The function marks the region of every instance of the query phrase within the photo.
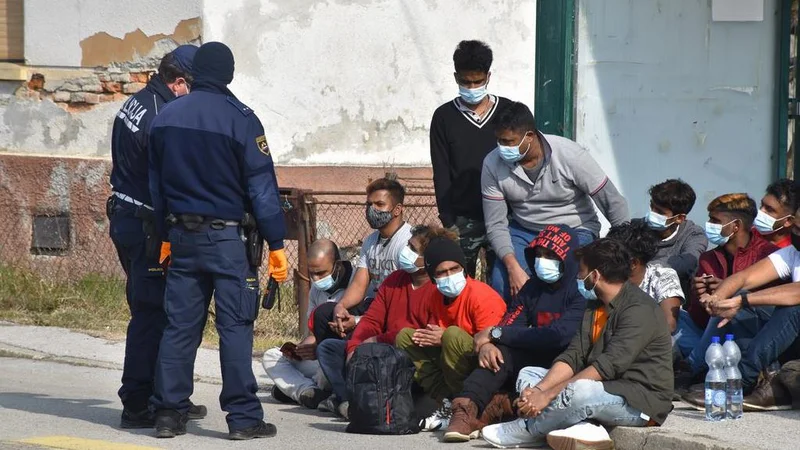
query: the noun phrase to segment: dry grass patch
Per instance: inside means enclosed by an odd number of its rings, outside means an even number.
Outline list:
[[[47,280],[32,272],[0,264],[0,319],[21,324],[60,327],[83,331],[95,336],[111,339],[124,339],[129,315],[125,295],[124,280],[93,274],[72,282]],[[282,299],[279,312],[277,305],[272,311],[261,310],[255,326],[254,354],[259,354],[271,346],[277,346],[288,340],[298,340],[298,312],[291,286],[286,285],[281,288]],[[213,300],[204,334],[203,346],[214,348],[218,347],[218,337],[213,322]]]

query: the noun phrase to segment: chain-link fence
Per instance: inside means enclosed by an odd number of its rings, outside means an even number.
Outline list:
[[[38,211],[31,213],[29,208],[16,204],[0,205],[0,318],[35,324],[70,327],[122,335],[129,317],[125,297],[125,277],[109,234],[109,224],[103,204],[80,212]],[[257,338],[271,345],[282,338],[297,337],[301,328],[298,315],[297,296],[303,297],[303,290],[308,288],[303,254],[313,239],[325,237],[334,240],[349,259],[357,256],[363,239],[372,231],[365,221],[365,192],[305,192],[292,190],[283,200],[291,239],[286,241],[286,251],[292,276],[282,285],[280,308],[260,313],[256,328]],[[438,224],[434,195],[429,192],[415,192],[412,187],[406,199],[404,212],[406,221],[412,224]],[[261,285],[266,286],[266,255],[261,270]],[[305,233],[297,230],[306,227]]]

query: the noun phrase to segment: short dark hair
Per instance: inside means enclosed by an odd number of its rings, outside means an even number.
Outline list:
[[[758,210],[757,206],[754,200],[744,193],[733,193],[722,195],[716,198],[709,204],[707,209],[709,213],[717,212],[721,212],[729,214],[742,222],[744,228],[749,230],[752,226]]]
[[[504,109],[499,113],[495,120],[495,130],[510,130],[518,132],[526,132],[530,131],[535,132],[537,131],[536,121],[532,112],[524,103],[518,102],[512,102]]]
[[[766,194],[774,196],[784,206],[791,209],[792,213],[796,211],[800,205],[798,205],[797,185],[793,180],[787,179],[779,179],[768,186],[766,190]]]
[[[475,40],[463,40],[458,45],[453,55],[453,59],[456,72],[471,71],[476,71],[485,73],[489,72],[493,59],[493,54],[491,49],[488,45],[481,41]]]
[[[581,248],[577,249],[575,255],[590,271],[596,270],[607,280],[613,283],[622,283],[628,280],[631,274],[631,254],[625,246],[616,240],[607,238],[603,238],[593,242]]]
[[[158,75],[164,83],[173,83],[179,78],[184,78],[189,85],[193,82],[193,78],[191,74],[183,70],[177,62],[176,57],[170,52],[165,55],[161,60],[158,70]]]
[[[657,232],[653,230],[643,221],[634,221],[625,223],[611,227],[606,237],[617,241],[623,244],[629,251],[632,257],[644,265],[650,262],[656,255],[658,251],[658,243],[660,238]]]
[[[696,201],[696,196],[695,192],[689,184],[679,179],[669,179],[651,187],[648,192],[653,203],[661,207],[669,209],[674,215],[685,214],[689,214],[693,207]]]
[[[381,178],[373,181],[367,186],[366,193],[369,195],[377,191],[384,190],[388,191],[395,204],[402,204],[405,196],[405,189],[398,181],[385,178]]]
[[[419,251],[421,255],[427,247],[430,241],[437,238],[446,238],[454,241],[458,241],[458,237],[456,233],[447,229],[430,225],[417,225],[412,228],[411,233],[411,238],[416,237],[420,240],[422,247]]]

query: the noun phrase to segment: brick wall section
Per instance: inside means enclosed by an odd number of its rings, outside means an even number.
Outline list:
[[[16,97],[38,100],[48,99],[70,112],[80,112],[100,103],[125,100],[129,96],[144,88],[153,71],[126,72],[117,68],[108,68],[78,78],[62,80],[48,83],[44,74],[40,73],[34,73],[29,81],[22,84],[16,92]]]

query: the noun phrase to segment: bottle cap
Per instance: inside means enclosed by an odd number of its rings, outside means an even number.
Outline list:
[[[725,338],[727,342],[728,341],[734,341],[734,335],[732,334],[726,334]]]
[[[717,343],[717,345],[720,341],[720,337],[718,336],[713,336],[712,339],[712,344],[715,343]]]

